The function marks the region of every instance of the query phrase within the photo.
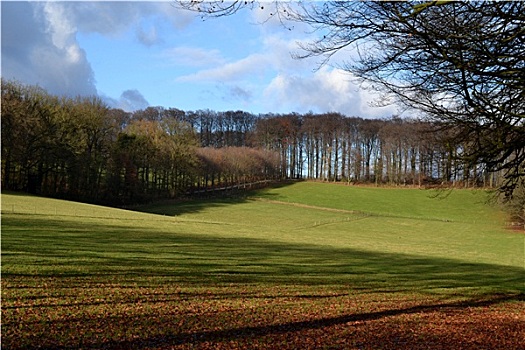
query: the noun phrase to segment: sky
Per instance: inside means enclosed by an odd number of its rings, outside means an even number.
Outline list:
[[[132,111],[150,106],[160,106],[188,111],[206,109],[218,111],[241,110],[253,113],[313,113],[337,112],[350,116],[369,118],[389,117],[397,113],[395,106],[373,107],[379,97],[358,84],[353,76],[338,67],[351,52],[341,52],[329,64],[320,66],[320,58],[294,59],[291,54],[301,52],[298,43],[313,39],[312,30],[299,22],[285,28],[275,19],[269,16],[271,5],[264,9],[244,10],[231,16],[204,20],[197,14],[179,9],[170,1],[156,2],[118,1],[33,2],[1,1],[1,72],[2,78],[40,86],[55,95],[76,96],[99,96],[111,107]]]

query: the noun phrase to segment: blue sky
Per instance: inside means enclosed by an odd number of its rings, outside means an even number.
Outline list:
[[[340,53],[331,63],[318,69],[318,59],[298,60],[292,58],[290,53],[300,51],[297,44],[313,38],[309,28],[296,23],[290,31],[273,19],[266,21],[270,8],[242,11],[232,16],[203,21],[197,14],[179,10],[170,2],[105,2],[101,1],[65,2],[2,2],[2,77],[30,84],[37,84],[56,95],[99,95],[111,106],[131,111],[149,106],[175,107],[184,110],[210,109],[218,111],[241,109],[252,113],[323,112],[335,111],[351,116],[359,116],[367,118],[388,117],[397,112],[393,106],[379,108],[371,106],[376,96],[361,88],[349,74],[336,67],[352,52]]]

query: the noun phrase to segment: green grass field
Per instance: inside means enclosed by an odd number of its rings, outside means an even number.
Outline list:
[[[130,211],[15,194],[2,194],[2,346],[6,348],[225,348],[303,348],[451,348],[479,348],[479,344],[491,344],[491,348],[518,349],[525,327],[525,234],[504,229],[505,215],[488,204],[485,191],[456,190],[435,199],[435,192],[427,190],[363,187],[301,182],[250,193],[242,198],[197,200],[144,206]]]

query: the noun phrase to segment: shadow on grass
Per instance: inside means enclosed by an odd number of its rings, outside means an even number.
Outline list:
[[[219,191],[213,191],[213,190],[184,199],[161,201],[155,203],[130,207],[129,209],[140,212],[171,216],[175,216],[190,213],[194,213],[199,212],[206,208],[214,207],[218,207],[235,204],[241,204],[255,197],[259,197],[262,195],[266,198],[270,198],[278,195],[266,192],[269,189],[274,189],[289,186],[301,180],[288,180],[272,183],[270,186],[259,189],[226,189]]]
[[[110,225],[85,225],[80,222],[67,222],[34,216],[6,215],[2,222],[2,310],[6,335],[3,340],[6,348],[64,348],[83,347],[136,349],[202,345],[223,341],[241,341],[321,329],[356,322],[382,320],[391,317],[447,311],[455,312],[512,301],[523,302],[525,293],[525,269],[518,267],[463,262],[459,260],[377,252],[302,244],[287,244],[261,239],[227,238],[201,234],[185,234],[170,232],[157,232],[147,228]],[[88,312],[101,305],[109,309],[129,303],[129,310],[138,305],[179,305],[181,300],[236,299],[262,298],[257,293],[239,294],[208,294],[203,291],[223,285],[252,285],[252,292],[274,286],[295,286],[289,298],[322,299],[324,295],[315,295],[316,286],[354,294],[369,293],[373,296],[386,293],[427,294],[438,295],[429,302],[423,298],[408,306],[393,303],[386,307],[334,316],[302,317],[298,320],[274,321],[244,326],[230,320],[217,330],[200,327],[179,329],[175,321],[191,318],[193,314],[173,314],[168,310],[157,317],[140,311],[135,314],[92,318]],[[87,282],[92,281],[94,288],[119,285],[138,289],[125,298],[77,300],[67,294],[66,289],[82,290]],[[102,321],[115,332],[133,331],[136,339],[108,337],[105,341],[85,333],[78,340],[78,327],[91,331],[100,329]],[[178,284],[196,286],[197,293],[162,289],[165,293],[140,295],[146,290]],[[70,307],[78,313],[61,319],[46,322],[45,314]],[[15,296],[17,284],[21,279],[27,289],[33,288],[29,293]],[[197,315],[203,323],[220,314]],[[42,319],[18,316],[36,312],[44,315]],[[277,293],[263,297],[270,300],[286,297]],[[53,281],[49,291],[41,287],[46,280]],[[459,298],[464,301],[435,302]],[[20,334],[20,329],[27,329],[27,333]],[[21,307],[18,302],[25,299]]]
[[[440,293],[525,293],[525,269],[519,267],[466,262],[460,260],[413,255],[376,252],[354,249],[302,244],[290,244],[259,239],[223,237],[201,234],[187,234],[151,231],[147,228],[104,225],[86,227],[80,222],[65,222],[32,216],[30,226],[24,216],[3,217],[2,248],[2,277],[7,279],[11,276],[70,277],[97,277],[109,280],[113,278],[128,279],[139,284],[152,278],[204,285],[221,283],[323,285],[345,286],[363,292],[389,292],[408,291]],[[19,230],[10,231],[13,226]]]

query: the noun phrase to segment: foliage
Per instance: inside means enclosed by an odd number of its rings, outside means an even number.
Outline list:
[[[242,112],[224,113],[226,117],[213,120],[227,129],[209,130],[220,142],[215,147],[224,146],[223,155],[231,160],[229,168],[214,179],[210,185],[207,179],[213,175],[206,172],[206,164],[200,163],[204,151],[198,151],[200,141],[212,142],[207,136],[197,135],[195,125],[196,119],[179,110],[153,107],[131,113],[109,108],[97,97],[59,98],[48,94],[39,88],[2,80],[2,189],[24,191],[31,193],[90,202],[117,205],[130,204],[157,199],[179,197],[193,191],[197,187],[206,187],[219,184],[274,179],[278,173],[278,165],[272,152],[253,149],[240,151],[235,146],[248,143],[250,130],[250,116]]]
[[[492,2],[482,1],[464,2],[442,1],[421,2],[347,1],[289,3],[253,1],[237,1],[225,3],[221,1],[180,1],[178,6],[200,13],[204,18],[230,15],[245,7],[252,9],[273,6],[270,16],[276,16],[285,24],[296,21],[311,25],[313,39],[302,47],[305,51],[298,58],[320,56],[325,64],[336,53],[345,53],[349,58],[341,67],[365,82],[367,86],[386,94],[409,108],[423,113],[449,133],[450,142],[458,146],[452,155],[470,168],[483,164],[490,171],[504,171],[504,180],[499,185],[500,191],[509,199],[525,175],[524,85],[525,59],[525,6],[523,2]]]
[[[431,199],[428,192],[415,189],[381,189],[303,182],[268,190],[251,192],[248,198],[174,202],[141,208],[155,214],[143,213],[15,194],[2,193],[2,346],[12,349],[33,348],[253,348],[409,348],[447,347],[478,348],[490,343],[492,348],[518,349],[524,329],[523,270],[523,236],[503,230],[498,215],[482,201],[481,191],[457,191],[442,200]],[[409,203],[421,209],[417,213],[405,208]]]

